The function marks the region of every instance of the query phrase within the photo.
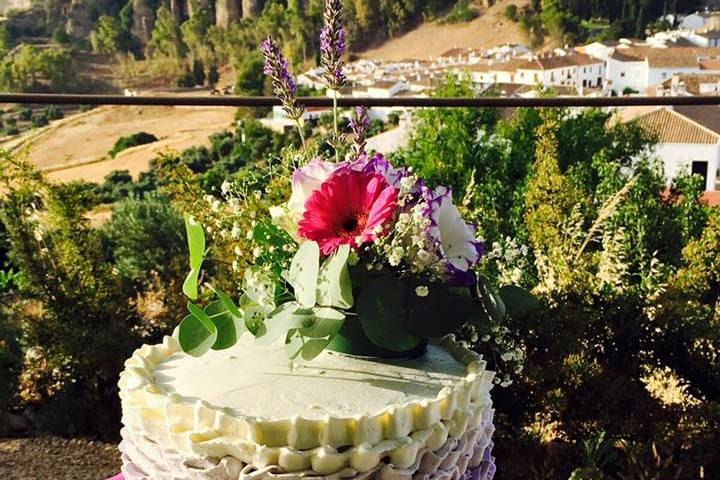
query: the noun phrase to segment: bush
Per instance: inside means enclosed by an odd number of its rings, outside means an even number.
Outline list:
[[[179,88],[192,88],[196,86],[196,78],[193,72],[186,72],[177,76],[175,84]]]
[[[40,128],[49,125],[49,121],[47,116],[43,113],[34,114],[30,122],[30,126],[33,128]]]
[[[3,131],[4,135],[11,136],[17,135],[20,133],[19,129],[15,126],[7,126]]]
[[[32,409],[39,427],[62,433],[85,433],[113,439],[119,426],[120,408],[117,393],[117,379],[125,360],[139,343],[132,331],[142,323],[131,300],[135,297],[103,253],[100,233],[90,225],[85,213],[95,202],[85,183],[51,184],[27,162],[10,158],[6,153],[0,160],[0,185],[4,195],[0,216],[7,229],[13,262],[26,280],[21,299],[12,313],[21,325],[25,359],[19,379],[18,396],[23,406]]]
[[[478,12],[474,8],[470,7],[468,0],[459,0],[455,5],[450,13],[441,20],[441,23],[447,23],[451,24],[467,22],[471,21],[478,16]]]
[[[115,158],[117,154],[129,148],[141,145],[152,143],[158,140],[154,135],[146,132],[141,132],[128,136],[119,138],[109,152],[110,158]]]
[[[206,147],[202,146],[200,147],[191,147],[182,152],[181,157],[182,162],[186,164],[194,173],[202,173],[208,170],[212,166],[213,162],[210,152]]]
[[[509,20],[515,22],[519,21],[518,20],[518,9],[516,5],[514,4],[510,4],[506,6],[505,11],[505,17]]]
[[[33,115],[33,112],[31,108],[23,108],[19,111],[18,115],[19,119],[25,121],[30,121]]]
[[[53,41],[59,44],[65,45],[70,43],[70,37],[66,30],[62,27],[57,27],[53,32],[52,37]]]
[[[64,112],[55,105],[50,105],[44,108],[44,112],[45,116],[50,120],[56,120],[64,118]]]
[[[102,232],[116,267],[125,278],[137,282],[147,282],[151,280],[151,272],[157,272],[162,280],[166,281],[172,278],[179,264],[183,265],[186,252],[183,220],[170,204],[168,198],[158,193],[150,193],[141,198],[128,198],[115,204],[110,221],[102,228]]]

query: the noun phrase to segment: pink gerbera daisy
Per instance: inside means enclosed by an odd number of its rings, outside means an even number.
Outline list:
[[[393,216],[397,208],[397,190],[388,184],[382,175],[374,172],[359,172],[343,168],[323,183],[320,188],[314,191],[305,203],[305,211],[298,230],[300,236],[318,243],[323,254],[328,255],[334,252],[340,245],[348,244],[353,248],[358,248],[360,244],[373,240],[376,236],[376,227],[383,227],[384,223]]]

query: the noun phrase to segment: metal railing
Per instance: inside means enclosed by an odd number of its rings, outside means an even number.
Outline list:
[[[407,97],[373,98],[339,97],[336,102],[339,107],[365,106],[370,107],[495,107],[499,108],[518,107],[601,107],[695,105],[720,105],[720,96],[677,96],[655,97],[625,96],[623,97],[553,97],[531,98],[490,97],[456,98],[434,97],[427,98]],[[274,97],[256,96],[252,97],[230,96],[143,96],[64,94],[0,94],[0,103],[37,104],[108,105],[186,106],[249,107],[264,107],[281,105],[280,100]],[[333,98],[321,96],[299,97],[298,102],[309,107],[333,107]]]

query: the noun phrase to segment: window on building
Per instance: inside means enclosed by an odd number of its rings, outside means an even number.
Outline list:
[[[704,186],[707,184],[708,166],[708,161],[693,161],[691,167],[691,175],[700,175],[703,179]]]
[[[619,76],[624,78],[625,76],[625,72],[621,72],[620,74],[621,75]]]

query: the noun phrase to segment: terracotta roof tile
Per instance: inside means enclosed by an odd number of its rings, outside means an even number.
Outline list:
[[[658,136],[659,143],[683,143],[714,144],[720,142],[720,134],[710,131],[678,111],[666,108],[662,108],[641,116],[637,118],[639,125],[648,131]],[[716,107],[720,113],[720,106]]]

